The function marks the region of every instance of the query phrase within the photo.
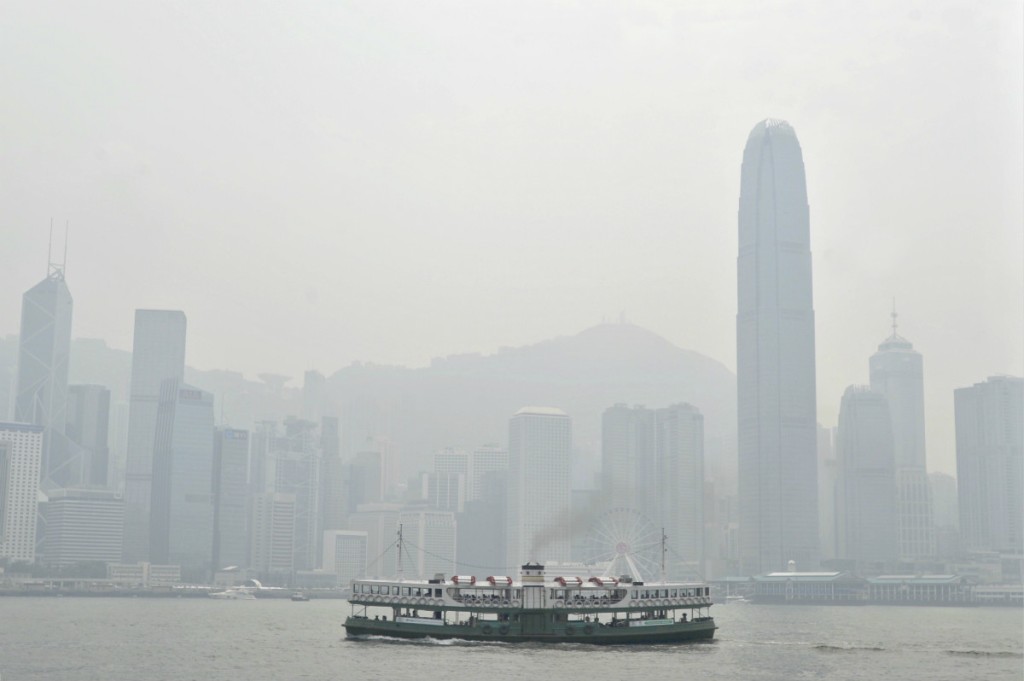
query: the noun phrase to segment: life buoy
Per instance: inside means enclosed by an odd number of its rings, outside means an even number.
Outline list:
[[[559,600],[555,602],[555,607],[560,608],[564,607],[564,601],[560,600]]]
[[[583,631],[584,634],[588,635],[592,634],[594,630],[592,625],[587,624],[589,625],[584,626]]]
[[[491,634],[493,630],[491,626],[492,625],[484,625],[481,630],[483,634],[487,634],[487,635]]]
[[[632,607],[636,607],[637,603],[637,601],[635,600],[630,600],[629,602],[629,606]]]
[[[661,605],[664,607],[668,606],[669,605],[669,601],[664,599],[661,601]]]
[[[511,604],[514,607],[519,607],[520,605],[520,601],[518,600],[513,600]]]

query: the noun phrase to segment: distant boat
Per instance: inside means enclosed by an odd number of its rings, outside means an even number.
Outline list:
[[[301,602],[310,601],[309,597],[303,593],[297,592],[292,594],[290,598],[292,601]]]
[[[211,598],[222,600],[255,600],[256,596],[251,589],[244,587],[233,587],[220,592],[212,592],[207,595]]]

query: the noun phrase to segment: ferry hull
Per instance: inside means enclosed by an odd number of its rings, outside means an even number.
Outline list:
[[[713,639],[716,627],[712,618],[689,622],[683,622],[654,626],[612,626],[589,623],[574,623],[572,626],[544,632],[525,632],[513,624],[498,626],[494,623],[481,626],[449,625],[428,625],[404,622],[372,620],[358,617],[349,617],[344,624],[348,638],[363,638],[375,636],[409,639],[454,639],[470,641],[573,643],[602,645],[657,644],[680,643]]]

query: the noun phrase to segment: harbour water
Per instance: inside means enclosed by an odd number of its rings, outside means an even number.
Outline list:
[[[737,603],[712,608],[720,629],[714,643],[604,648],[573,644],[555,646],[346,640],[340,624],[350,608],[343,600],[292,602],[287,600],[219,601],[208,599],[0,598],[0,677],[4,680],[88,681],[92,680],[189,681],[385,679],[390,681],[540,679],[776,679],[979,681],[1020,681],[1024,675],[1024,612],[1015,608],[977,608],[772,606]]]

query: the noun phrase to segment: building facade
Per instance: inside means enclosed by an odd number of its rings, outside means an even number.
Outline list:
[[[547,407],[528,407],[520,410],[510,420],[509,443],[509,482],[507,502],[507,543],[506,561],[513,567],[530,562],[568,562],[571,556],[571,480],[570,475],[572,440],[572,421],[563,410]]]
[[[447,577],[455,574],[456,558],[456,528],[455,513],[432,509],[406,509],[399,514],[399,523],[403,532],[402,576],[423,579],[433,578],[439,572]]]
[[[45,428],[40,425],[16,423],[0,423],[0,557],[15,561],[33,562],[36,557],[37,518],[41,464]]]
[[[986,551],[1019,555],[1024,553],[1024,491],[1022,487],[1024,468],[1024,378],[994,375],[985,382],[954,390],[958,496],[959,500],[960,534],[963,548],[969,551]]]
[[[793,127],[782,121],[766,120],[753,127],[743,154],[738,222],[739,226],[737,343],[739,532],[741,569],[748,575],[783,569],[791,559],[803,568],[816,566],[819,560],[816,455],[816,426],[815,343],[809,217],[802,152]]]
[[[163,310],[136,310],[134,329],[128,429],[126,451],[124,490],[125,500],[125,532],[122,560],[126,563],[143,562],[149,560],[150,538],[151,493],[153,470],[153,455],[161,384],[168,379],[184,381],[185,338],[187,322],[183,312]]]

